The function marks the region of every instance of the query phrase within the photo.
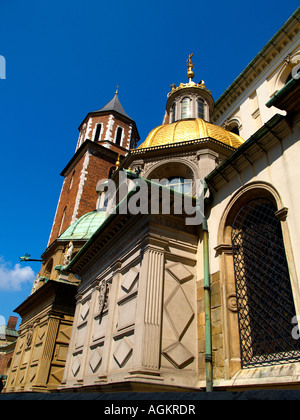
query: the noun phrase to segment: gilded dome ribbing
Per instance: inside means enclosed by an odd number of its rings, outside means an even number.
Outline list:
[[[150,132],[146,139],[138,149],[166,145],[170,145],[174,143],[208,138],[212,138],[234,148],[238,148],[244,141],[241,137],[220,127],[210,123],[208,123],[198,117],[197,119],[190,119],[180,120],[171,124],[162,125],[157,127]]]

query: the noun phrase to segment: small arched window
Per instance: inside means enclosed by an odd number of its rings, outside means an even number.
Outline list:
[[[119,128],[118,126],[116,134],[116,138],[115,142],[118,146],[119,144],[120,146],[122,137],[123,131],[123,130],[120,126]]]
[[[192,113],[191,112],[191,99],[187,97],[183,99],[181,105],[181,115],[182,119],[191,118]]]
[[[204,119],[205,115],[204,114],[204,101],[202,99],[198,99],[198,118]]]
[[[172,107],[172,122],[175,122],[176,114],[176,104],[174,103]]]
[[[240,133],[238,125],[236,125],[232,126],[229,130],[231,132],[237,135],[240,135]]]
[[[108,195],[107,188],[106,190],[100,193],[98,199],[97,206],[97,210],[100,211],[106,210],[108,203]]]
[[[227,129],[226,130],[239,136],[240,134],[240,129],[241,125],[240,124],[236,119],[232,119],[234,120],[227,121],[224,123],[223,128]]]
[[[70,191],[73,185],[75,173],[75,170],[74,170],[71,177],[69,188]]]
[[[51,275],[53,267],[53,260],[51,257],[51,260],[47,263],[44,273],[44,277],[45,277],[49,279],[51,278]]]
[[[97,124],[96,129],[94,140],[96,142],[98,142],[100,138],[102,128],[102,124]]]
[[[67,205],[64,209],[61,221],[59,232],[58,236],[60,236],[62,232],[63,227],[66,214],[67,209]]]

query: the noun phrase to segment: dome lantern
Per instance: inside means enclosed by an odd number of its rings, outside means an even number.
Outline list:
[[[195,77],[194,70],[195,66],[191,59],[194,55],[190,53],[187,63],[188,70],[187,73],[188,83],[181,83],[177,88],[176,84],[171,84],[171,91],[168,95],[168,99],[166,109],[169,119],[170,124],[183,119],[194,118],[200,118],[208,122],[210,121],[210,116],[214,107],[214,101],[210,92],[206,87],[203,80],[198,83],[193,82],[193,78]]]

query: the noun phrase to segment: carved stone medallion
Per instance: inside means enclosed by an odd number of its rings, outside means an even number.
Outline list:
[[[237,302],[237,298],[235,293],[229,293],[227,296],[227,308],[232,312],[236,312],[238,311]]]

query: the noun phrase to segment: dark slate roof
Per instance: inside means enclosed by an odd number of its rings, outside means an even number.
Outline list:
[[[126,113],[123,108],[119,100],[118,95],[117,93],[116,93],[112,100],[105,106],[101,109],[94,112],[113,111],[117,112],[120,114],[131,120],[132,120]]]

